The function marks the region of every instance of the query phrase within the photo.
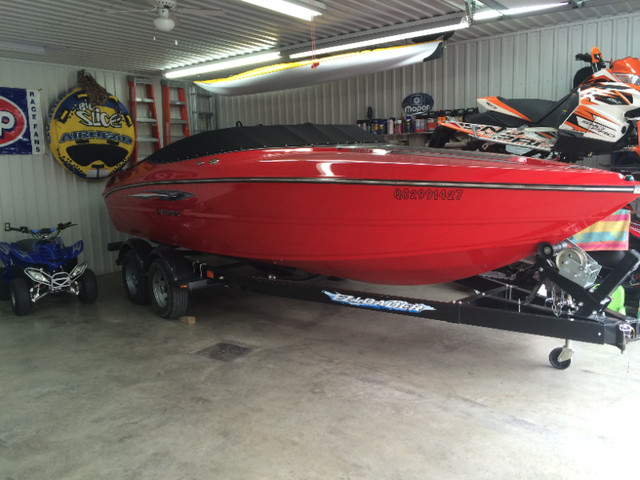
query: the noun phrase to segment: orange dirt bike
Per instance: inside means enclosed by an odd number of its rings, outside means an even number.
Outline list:
[[[488,111],[470,116],[463,121],[447,120],[437,127],[429,143],[432,147],[445,147],[456,135],[463,134],[470,140],[464,148],[491,151],[505,151],[511,147],[521,147],[518,152],[530,156],[536,154],[543,157],[556,156],[561,160],[571,162],[593,154],[630,150],[640,153],[638,142],[638,125],[640,118],[640,60],[630,57],[610,62],[608,69],[598,48],[593,47],[590,54],[578,54],[575,59],[589,62],[592,66],[581,69],[574,78],[574,88],[568,95],[557,101],[537,99],[508,99],[498,96],[477,98],[478,104]]]

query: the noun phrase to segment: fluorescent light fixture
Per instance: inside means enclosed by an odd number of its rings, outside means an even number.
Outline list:
[[[198,65],[164,73],[165,78],[178,78],[233,68],[272,61],[280,59],[280,52],[272,52],[259,55],[245,56],[233,59],[220,61]]]
[[[47,54],[47,47],[40,45],[33,44],[21,42],[17,42],[5,40],[0,40],[0,50],[6,50],[32,54],[43,55]]]
[[[504,14],[497,10],[489,9],[484,9],[474,14],[473,19],[474,21],[481,20],[487,20],[502,17]]]
[[[323,14],[315,9],[327,9],[323,3],[316,1],[312,1],[313,8],[302,5],[298,2],[294,1],[280,0],[241,0],[245,2],[284,14],[308,21],[312,21],[313,17]]]
[[[460,23],[447,25],[393,35],[366,40],[308,51],[291,54],[289,58],[294,59],[309,57],[313,55],[322,55],[328,53],[333,53],[347,50],[351,50],[381,44],[399,41],[419,37],[437,34],[461,29],[468,28],[470,24],[467,17],[463,17]]]
[[[501,10],[487,9],[479,11],[474,15],[473,20],[484,20],[496,18],[504,16],[512,16],[536,12],[559,7],[567,5],[570,2],[558,2],[560,3],[542,4]]]

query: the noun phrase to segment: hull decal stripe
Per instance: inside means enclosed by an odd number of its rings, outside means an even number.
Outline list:
[[[406,180],[365,179],[327,178],[292,178],[286,177],[278,178],[258,177],[252,178],[241,177],[237,178],[216,178],[198,179],[164,180],[124,185],[114,188],[104,193],[105,197],[117,191],[135,188],[168,185],[206,184],[225,183],[277,183],[310,184],[362,185],[375,186],[457,188],[511,190],[565,191],[572,192],[598,192],[621,193],[640,193],[634,185],[625,186],[591,185],[524,184],[500,183],[424,181]]]

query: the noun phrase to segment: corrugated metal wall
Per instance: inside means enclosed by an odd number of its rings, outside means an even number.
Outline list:
[[[60,222],[71,221],[79,225],[63,232],[62,237],[66,243],[83,239],[85,246],[84,257],[97,274],[115,271],[115,254],[106,251],[106,243],[123,238],[112,226],[101,196],[105,181],[86,181],[72,174],[56,162],[47,147],[45,155],[0,155],[0,241],[13,241],[24,236],[13,232],[3,232],[4,221],[16,226],[23,225],[34,227],[53,226]],[[40,90],[43,119],[47,118],[49,110],[61,95],[77,86],[77,67],[57,66],[49,64],[0,59],[0,86]],[[115,72],[87,70],[106,89],[128,106],[127,74]],[[160,98],[159,79],[156,88],[156,98]]]
[[[490,95],[552,99],[559,99],[568,92],[575,72],[585,64],[575,61],[574,55],[598,46],[606,59],[640,55],[640,13],[629,16],[608,18],[559,27],[535,30],[472,42],[449,43],[441,59],[398,69],[320,85],[286,91],[231,97],[217,97],[218,129],[233,126],[238,119],[245,125],[313,122],[322,123],[354,123],[361,118],[366,118],[367,106],[373,107],[374,117],[383,118],[392,116],[399,117],[402,99],[410,93],[423,92],[433,95],[436,109],[462,108],[476,106],[475,97]]]
[[[236,97],[220,97],[216,99],[218,128],[233,126],[238,119],[245,125],[312,122],[323,123],[355,123],[357,119],[365,117],[368,106],[373,106],[376,117],[398,116],[402,99],[413,91],[433,94],[437,109],[475,106],[475,97],[490,94],[517,97],[559,98],[568,90],[573,74],[580,65],[573,58],[575,53],[588,51],[593,45],[599,45],[605,57],[640,56],[640,13],[629,16],[603,19],[569,26],[531,31],[474,42],[450,44],[440,60],[401,69],[295,90]],[[67,172],[48,152],[42,156],[0,156],[0,221],[19,225],[44,226],[70,220],[80,225],[62,235],[66,243],[82,237],[85,242],[85,257],[98,274],[116,270],[114,254],[106,252],[106,243],[124,238],[111,225],[101,195],[105,183],[83,180]],[[40,89],[44,115],[58,97],[76,85],[77,68],[0,59],[0,86]],[[126,73],[89,70],[100,84],[127,104],[128,98]],[[15,240],[18,235],[0,230],[0,241]],[[161,99],[159,81],[155,89],[157,99]]]

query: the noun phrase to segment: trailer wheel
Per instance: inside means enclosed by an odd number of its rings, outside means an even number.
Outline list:
[[[123,283],[125,288],[126,294],[133,303],[139,305],[148,304],[150,301],[149,287],[146,278],[146,273],[144,269],[143,260],[134,250],[129,250],[124,255],[121,262]]]
[[[571,358],[564,361],[559,361],[558,359],[563,350],[563,347],[557,347],[550,352],[549,357],[549,361],[552,366],[557,369],[563,370],[568,368],[571,364]]]
[[[168,263],[164,260],[159,258],[153,261],[149,270],[149,290],[151,294],[151,302],[154,309],[158,315],[164,318],[176,318],[183,315],[186,311],[188,302],[188,290],[172,285],[171,280],[171,269]]]
[[[78,280],[79,292],[78,296],[81,303],[85,304],[89,304],[94,303],[96,299],[98,294],[98,290],[96,276],[92,270],[87,268],[80,278]]]
[[[10,293],[11,303],[14,313],[19,316],[27,315],[31,310],[33,305],[31,300],[30,287],[31,289],[30,283],[26,278],[22,277],[12,279],[10,283]]]

